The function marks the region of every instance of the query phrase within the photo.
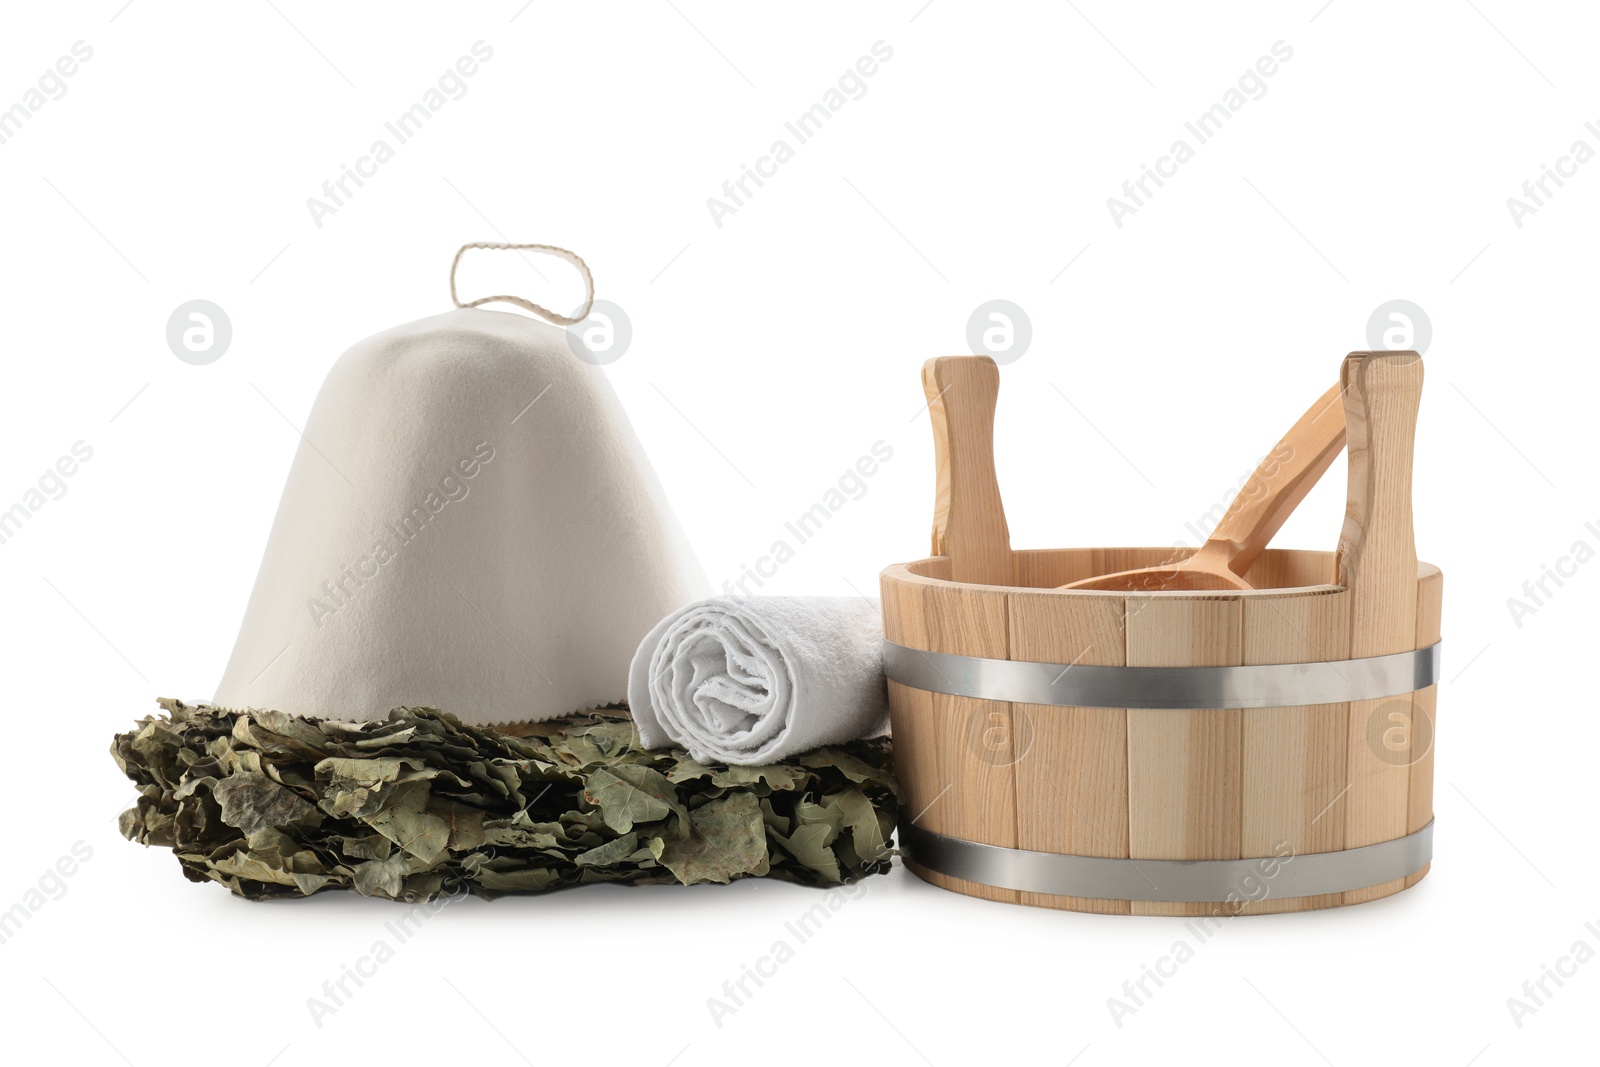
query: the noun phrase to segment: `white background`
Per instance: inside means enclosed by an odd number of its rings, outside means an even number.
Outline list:
[[[1600,563],[1588,563],[1519,625],[1506,601],[1600,525],[1592,465],[1598,161],[1587,165],[1517,227],[1505,202],[1600,120],[1595,15],[1575,4],[1307,2],[1210,5],[805,4],[788,9],[682,0],[608,5],[211,3],[13,5],[0,38],[0,108],[13,104],[80,39],[94,55],[0,151],[6,329],[0,508],[14,504],[79,439],[95,454],[0,552],[6,719],[0,909],[13,905],[79,840],[93,855],[0,951],[6,1059],[147,1065],[194,1054],[249,1066],[396,1056],[506,1063],[970,1062],[1129,1063],[1192,1057],[1292,1064],[1592,1061],[1600,961],[1587,964],[1518,1028],[1505,1002],[1596,925],[1594,615]],[[1416,467],[1417,547],[1446,573],[1433,873],[1413,891],[1359,908],[1235,921],[1119,1028],[1105,1002],[1182,935],[1181,920],[1086,916],[980,902],[940,891],[899,870],[875,881],[720,1028],[705,1006],[819,897],[787,884],[584,891],[450,906],[319,1030],[305,1002],[380,937],[396,906],[347,895],[261,906],[183,880],[172,856],[122,842],[114,818],[133,796],[105,748],[161,695],[208,697],[230,649],[304,416],[332,359],[358,338],[447,308],[446,268],[459,243],[504,238],[576,249],[633,322],[633,345],[607,369],[713,582],[735,577],[880,438],[895,458],[765,589],[782,592],[870,592],[882,565],[927,554],[933,463],[917,368],[930,355],[964,353],[967,316],[989,298],[1013,300],[1032,318],[1032,346],[1003,371],[997,458],[1015,546],[1195,543],[1184,522],[1209,510],[1328,383],[1384,301],[1412,300],[1433,323]],[[305,204],[480,39],[495,51],[456,99],[319,228]],[[1142,209],[1115,226],[1105,203],[1281,39],[1294,56]],[[719,228],[705,205],[881,39],[894,55],[811,142]],[[180,363],[164,340],[169,313],[201,297],[231,316],[232,347],[208,367]],[[468,276],[476,292],[512,290],[561,308],[580,296],[566,267],[505,257]],[[1280,546],[1332,548],[1344,505],[1341,463],[1278,537]]]

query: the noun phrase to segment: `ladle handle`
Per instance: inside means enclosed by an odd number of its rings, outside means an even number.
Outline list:
[[[1341,400],[1341,385],[1333,384],[1300,418],[1257,467],[1208,538],[1207,548],[1224,556],[1228,569],[1241,576],[1248,572],[1283,524],[1328,469],[1346,443],[1346,422]]]

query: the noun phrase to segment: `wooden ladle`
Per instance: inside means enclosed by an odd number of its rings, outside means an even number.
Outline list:
[[[1066,584],[1058,588],[1117,591],[1197,591],[1253,588],[1242,576],[1254,564],[1281,526],[1346,445],[1346,423],[1340,385],[1335,384],[1307,410],[1252,474],[1204,544],[1190,557],[1173,563],[1101,575]]]

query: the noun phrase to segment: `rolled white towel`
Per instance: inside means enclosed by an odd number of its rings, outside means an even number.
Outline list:
[[[741,765],[766,765],[817,747],[883,733],[887,726],[887,693],[883,671],[881,613],[877,603],[857,597],[760,597],[744,599],[714,598],[696,602],[667,616],[644,638],[631,664],[628,692],[631,710],[645,748],[656,749],[679,744],[696,760]]]

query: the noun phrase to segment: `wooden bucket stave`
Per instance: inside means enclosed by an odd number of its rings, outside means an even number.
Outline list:
[[[990,453],[997,368],[983,358],[934,360],[924,372],[938,444],[940,474],[933,557],[885,569],[882,587],[897,772],[907,793],[902,843],[913,871],[940,886],[986,899],[1102,913],[1203,915],[1302,910],[1376,899],[1421,879],[1431,850],[1432,739],[1441,576],[1411,549],[1409,456],[1422,367],[1414,354],[1353,354],[1346,364],[1351,497],[1338,552],[1268,550],[1245,575],[1256,589],[1206,593],[1069,591],[1054,587],[1098,574],[1171,562],[1173,551],[1156,548],[1010,550]],[[1255,680],[1318,671],[1293,665],[1335,663],[1319,675],[1356,678],[1298,690],[1297,702],[1270,707],[1126,707],[1061,703],[1056,691],[1019,677],[1011,690],[987,661],[1056,666],[1068,678],[1132,676]],[[1128,668],[1229,668],[1222,672],[1129,672]],[[1358,698],[1303,702],[1321,692]],[[1367,681],[1382,659],[1389,680]]]

